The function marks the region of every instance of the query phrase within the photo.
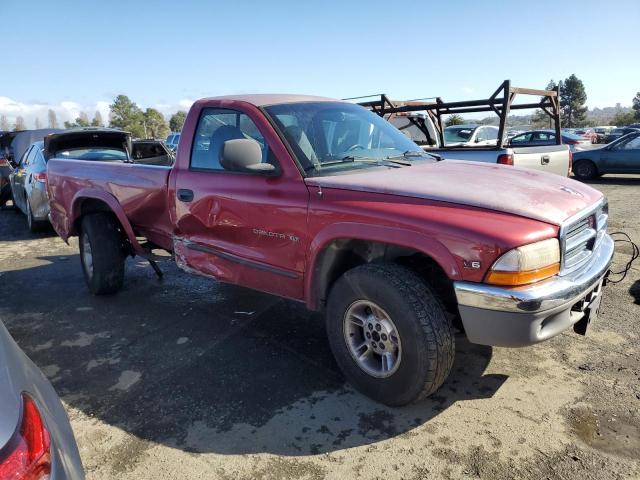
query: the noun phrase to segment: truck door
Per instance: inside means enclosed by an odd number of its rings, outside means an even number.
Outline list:
[[[279,140],[273,129],[258,111],[227,108],[202,108],[189,153],[182,151],[178,155],[189,155],[188,166],[181,156],[175,173],[176,217],[175,255],[179,265],[230,283],[239,284],[270,293],[297,299],[303,298],[303,277],[307,245],[306,220],[309,194],[300,174],[292,162],[284,170],[267,138],[273,143]],[[250,173],[227,171],[220,165],[220,156],[224,141],[249,137],[259,142],[262,152],[262,162],[274,165],[275,171]],[[287,152],[281,144],[275,151]],[[183,142],[180,148],[187,147],[189,143]]]

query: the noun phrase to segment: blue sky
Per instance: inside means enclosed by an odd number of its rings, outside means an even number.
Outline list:
[[[640,22],[640,1],[440,1],[256,1],[156,0],[152,1],[92,0],[0,0],[3,49],[0,71],[0,113],[11,117],[21,113],[29,123],[52,106],[62,118],[82,111],[104,110],[117,93],[125,93],[143,107],[156,106],[167,114],[200,97],[243,92],[290,92],[342,97],[384,92],[395,98],[413,98],[440,95],[446,100],[487,97],[507,77],[517,86],[544,88],[550,78],[559,79],[574,73],[586,83],[589,107],[628,105],[640,86],[637,33]]]

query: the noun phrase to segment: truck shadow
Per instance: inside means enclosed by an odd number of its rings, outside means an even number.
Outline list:
[[[0,207],[0,215],[2,218],[2,222],[0,222],[0,241],[13,241],[28,240],[42,238],[54,237],[57,235],[49,223],[45,225],[36,233],[29,232],[26,216],[21,212],[10,205],[8,206]]]
[[[640,280],[636,280],[632,285],[629,290],[629,294],[633,297],[634,301],[635,304],[640,305]]]
[[[583,182],[592,185],[604,185],[629,186],[640,185],[640,175],[616,175],[610,174],[604,176],[591,179],[587,180],[583,180]]]
[[[136,436],[145,445],[157,443],[186,451],[236,454],[264,452],[291,456],[324,453],[377,442],[409,432],[428,423],[457,402],[493,396],[508,377],[484,372],[492,356],[492,348],[469,344],[461,335],[457,339],[457,356],[451,376],[439,392],[417,405],[394,409],[375,403],[350,389],[334,362],[326,340],[321,315],[307,313],[303,305],[181,273],[172,265],[164,265],[165,277],[161,283],[143,262],[128,260],[125,289],[114,297],[92,297],[85,288],[77,257],[50,256],[38,258],[44,265],[6,272],[1,277],[23,293],[0,298],[0,316],[20,346],[47,374],[67,406]]]

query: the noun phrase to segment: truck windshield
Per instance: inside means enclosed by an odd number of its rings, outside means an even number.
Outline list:
[[[328,175],[341,173],[345,171],[379,167],[396,168],[409,165],[413,162],[432,158],[417,145],[384,119],[360,106],[342,102],[306,102],[274,105],[264,108],[289,144],[301,166],[309,176]]]

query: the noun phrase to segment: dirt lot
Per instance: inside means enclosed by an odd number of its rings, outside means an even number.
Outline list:
[[[143,261],[129,260],[124,290],[115,297],[90,297],[83,282],[75,241],[68,247],[52,233],[29,235],[24,218],[11,210],[0,211],[0,317],[25,351],[46,373],[62,398],[71,419],[89,479],[217,478],[222,479],[468,478],[583,479],[640,478],[640,262],[624,282],[607,287],[601,314],[585,338],[569,332],[535,347],[520,350],[474,346],[457,336],[457,359],[451,376],[441,390],[422,404],[391,410],[366,399],[346,385],[331,357],[320,316],[308,314],[301,305],[188,275],[167,264],[162,283]],[[610,197],[611,231],[624,230],[640,242],[640,177],[606,177],[595,185]],[[615,263],[624,263],[631,249],[620,247]]]

